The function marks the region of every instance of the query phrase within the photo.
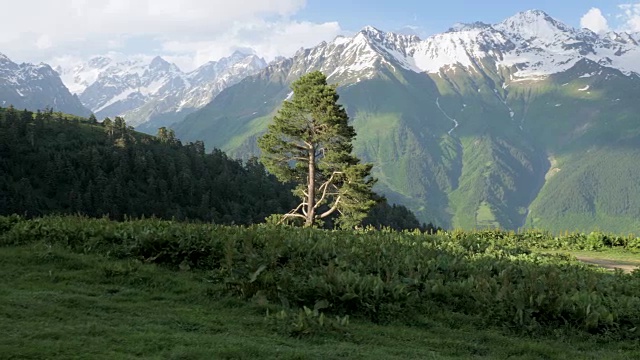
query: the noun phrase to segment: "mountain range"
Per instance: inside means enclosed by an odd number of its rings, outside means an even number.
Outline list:
[[[341,99],[357,132],[356,152],[364,161],[373,162],[379,190],[391,200],[408,206],[424,221],[433,221],[441,226],[468,228],[497,226],[514,229],[531,226],[555,231],[576,230],[640,231],[640,126],[638,96],[640,92],[640,34],[616,33],[597,34],[586,29],[575,29],[538,10],[525,11],[496,24],[457,24],[446,32],[421,40],[418,36],[394,34],[367,27],[351,37],[341,37],[298,52],[292,57],[271,64],[261,71],[222,91],[213,101],[174,125],[178,137],[186,141],[205,140],[205,144],[244,158],[258,154],[256,141],[284,100],[292,95],[288,85],[308,71],[321,70],[331,82],[337,84]]]
[[[70,90],[78,95],[83,104],[93,111],[98,118],[121,116],[131,125],[142,131],[153,133],[160,127],[169,125],[210,102],[221,90],[262,69],[267,65],[263,59],[253,54],[236,51],[231,56],[207,63],[188,73],[182,71],[175,65],[158,56],[152,59],[130,58],[115,54],[95,57],[86,62],[55,67]]]

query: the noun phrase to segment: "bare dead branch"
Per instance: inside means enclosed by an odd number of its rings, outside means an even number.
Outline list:
[[[300,150],[308,150],[308,148],[299,144],[295,143],[291,143],[291,145]]]
[[[309,204],[305,202],[302,202],[294,209],[289,212],[289,214],[293,214],[298,212],[301,208],[304,209],[304,206]]]
[[[305,216],[301,214],[286,214],[282,216],[285,218],[293,217],[297,217],[305,219]]]
[[[336,174],[343,174],[343,172],[339,172],[335,171],[337,172],[333,172],[329,179],[317,189],[323,192],[321,197],[319,201],[315,204],[314,208],[317,208],[322,205],[322,203],[326,197],[328,188],[329,188],[329,185],[333,185],[332,182]]]
[[[306,219],[306,213],[303,215],[298,213],[298,212],[301,208],[303,212],[305,212],[304,205],[308,205],[306,204],[308,203],[304,202],[300,204],[297,207],[286,214],[284,214],[282,219],[277,223],[280,224],[286,220],[287,218],[294,217],[299,217],[305,219]]]
[[[324,218],[330,215],[337,210],[338,210],[338,206],[342,197],[338,196],[333,206],[328,210],[319,216],[320,219]]]
[[[284,214],[282,218],[278,223],[278,225],[282,224],[283,222],[289,218],[296,217],[303,218],[301,219],[306,219],[306,217],[300,214]]]
[[[319,125],[314,127],[313,129],[314,133],[316,133],[321,130],[325,130],[328,129],[328,124],[321,124]]]
[[[308,161],[308,159],[304,157],[288,156],[284,156],[275,160],[276,162],[280,162],[280,163],[284,162],[288,162],[292,160],[303,161]]]

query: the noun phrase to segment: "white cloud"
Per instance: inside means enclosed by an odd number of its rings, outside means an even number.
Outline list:
[[[258,54],[268,57],[287,55],[301,46],[312,46],[323,40],[329,40],[342,31],[337,23],[318,23],[294,21],[290,18],[305,6],[305,0],[82,0],[22,0],[9,2],[3,6],[4,13],[15,15],[4,17],[0,24],[0,51],[19,61],[41,61],[68,55],[84,57],[116,49],[122,52],[166,55],[184,66],[195,65],[224,56],[238,46],[255,48]]]
[[[599,8],[594,7],[589,10],[580,20],[581,27],[589,29],[596,33],[603,33],[608,31],[609,29],[608,21],[604,16]]]
[[[187,65],[182,58],[182,67],[187,69],[196,67],[212,59],[216,59],[226,55],[236,50],[249,48],[254,50],[258,55],[270,60],[279,55],[293,55],[299,48],[315,46],[322,41],[330,40],[343,33],[338,23],[333,22],[318,24],[309,22],[287,21],[271,22],[260,21],[249,24],[237,23],[219,36],[211,40],[187,41],[167,41],[162,44],[162,52],[177,55],[187,53],[193,54],[192,63]]]
[[[305,0],[248,0],[238,1],[216,0],[64,0],[57,1],[43,0],[22,0],[12,2],[3,7],[6,13],[26,15],[5,17],[0,25],[0,31],[46,33],[60,41],[74,39],[80,34],[87,36],[94,34],[159,34],[186,33],[218,31],[225,28],[234,22],[242,20],[250,21],[266,16],[285,16],[293,14],[304,6]]]
[[[37,39],[36,44],[37,48],[41,50],[47,49],[52,47],[52,43],[51,39],[48,35],[44,34]]]
[[[623,23],[622,29],[626,31],[636,32],[640,32],[640,2],[635,4],[627,4],[619,5],[619,7],[624,13],[618,16],[618,17],[622,19]]]

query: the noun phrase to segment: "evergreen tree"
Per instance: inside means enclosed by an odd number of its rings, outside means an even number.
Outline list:
[[[303,200],[296,208],[284,215],[283,220],[295,218],[304,219],[305,226],[311,226],[319,223],[336,212],[341,215],[337,221],[346,228],[358,225],[375,203],[372,190],[375,180],[370,175],[372,164],[361,164],[359,159],[352,154],[352,141],[356,135],[355,130],[348,123],[348,116],[343,107],[337,103],[339,98],[335,86],[327,84],[326,76],[317,70],[304,76],[292,84],[293,96],[290,101],[285,100],[282,107],[274,118],[267,131],[258,141],[262,154],[261,160],[269,171],[282,181],[290,181],[299,184],[294,193]]]
[[[112,138],[114,134],[114,131],[115,127],[113,121],[108,117],[104,119],[102,123],[105,128],[106,133],[108,134],[110,138]]]
[[[159,128],[156,136],[162,143],[166,143],[171,145],[175,145],[179,142],[176,137],[175,132],[173,129],[167,129],[166,127],[162,127],[160,128]]]
[[[117,116],[118,117],[115,117],[113,125],[114,125],[116,135],[119,137],[122,137],[124,133],[125,133],[127,129],[125,120],[121,117]]]

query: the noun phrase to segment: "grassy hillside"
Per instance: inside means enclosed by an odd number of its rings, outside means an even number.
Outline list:
[[[151,220],[121,223],[77,218],[47,218],[29,221],[0,217],[0,291],[0,352],[10,358],[190,358],[289,358],[293,359],[364,358],[508,358],[627,359],[639,357],[637,328],[640,322],[637,274],[612,273],[583,265],[568,256],[531,254],[522,244],[538,248],[572,248],[593,246],[640,249],[639,239],[609,236],[567,237],[559,240],[533,233],[520,235],[499,232],[442,234],[438,236],[375,232],[370,234],[256,226],[250,228],[184,224]]]

